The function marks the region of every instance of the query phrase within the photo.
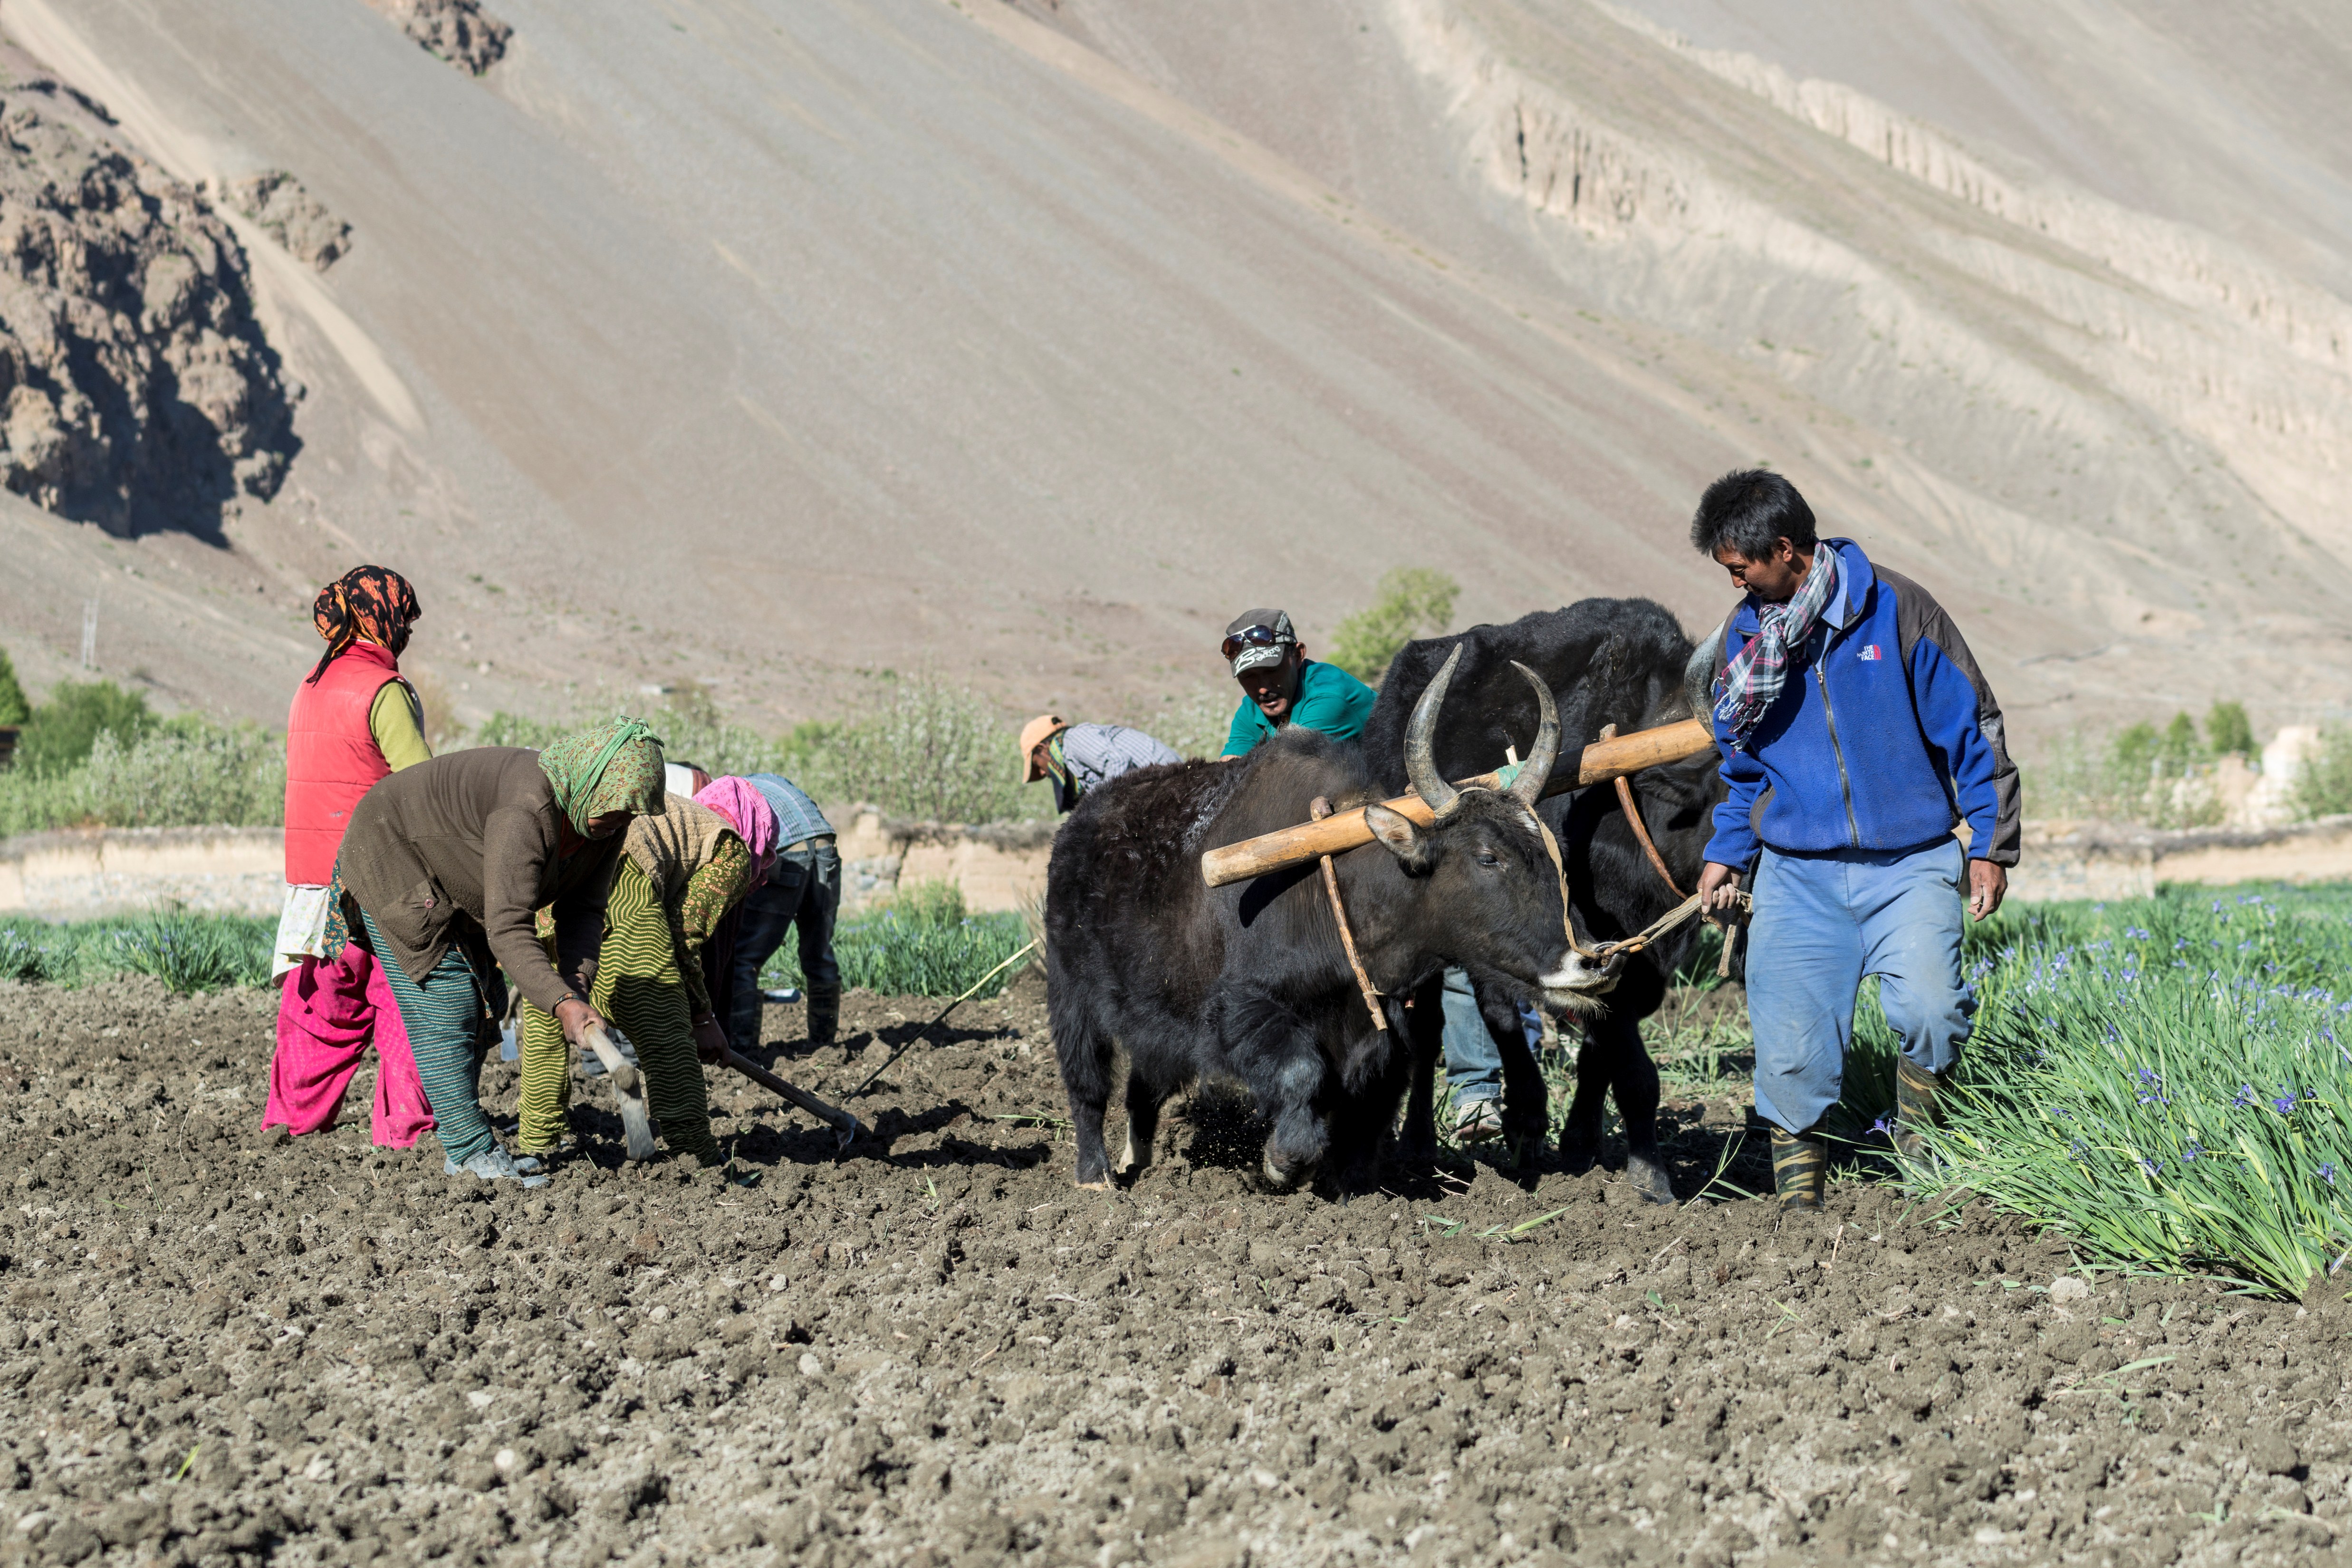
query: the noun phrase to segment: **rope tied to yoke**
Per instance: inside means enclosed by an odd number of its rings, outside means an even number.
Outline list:
[[[1374,986],[1360,957],[1341,897],[1331,854],[1320,856],[1320,872],[1346,955],[1372,1019],[1375,1032],[1384,1032],[1389,1026],[1381,1000],[1381,993]],[[1310,819],[1320,820],[1329,816],[1333,809],[1328,798],[1318,795],[1309,804]]]

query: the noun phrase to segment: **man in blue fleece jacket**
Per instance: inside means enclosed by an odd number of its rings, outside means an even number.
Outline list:
[[[1724,566],[1747,595],[1727,620],[1715,685],[1714,725],[1729,797],[1717,808],[1699,892],[1711,909],[1728,908],[1746,866],[1755,863],[1748,973],[1758,1110],[1771,1125],[1776,1191],[1784,1208],[1822,1207],[1828,1152],[1815,1128],[1838,1098],[1859,983],[1878,974],[1884,1014],[1903,1040],[1894,1142],[1907,1159],[1923,1152],[1917,1130],[1934,1121],[1940,1085],[1969,1034],[1976,998],[1960,973],[1962,905],[1979,921],[1998,909],[2021,846],[2020,793],[1996,698],[1944,609],[1916,583],[1874,564],[1851,539],[1817,540],[1811,510],[1782,476],[1752,469],[1726,475],[1706,491],[1693,522],[1693,544]],[[1965,853],[1952,830],[1965,821],[1970,837]]]

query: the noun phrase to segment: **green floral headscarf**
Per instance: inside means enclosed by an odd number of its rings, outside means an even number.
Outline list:
[[[575,831],[587,837],[590,819],[614,812],[646,815],[660,813],[665,807],[663,742],[642,721],[622,714],[604,723],[559,739],[541,752],[541,766],[551,783],[557,805]]]

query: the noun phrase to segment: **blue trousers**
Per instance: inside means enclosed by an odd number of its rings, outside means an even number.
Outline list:
[[[832,942],[840,893],[841,866],[836,846],[823,845],[780,854],[767,883],[747,895],[742,903],[734,952],[729,1028],[731,1047],[740,1053],[758,1047],[763,1005],[760,973],[789,934],[797,934],[797,954],[808,994],[838,994],[842,986]]]
[[[1444,975],[1443,1011],[1444,1021],[1443,1038],[1447,1089],[1457,1110],[1475,1101],[1499,1099],[1503,1092],[1503,1071],[1500,1051],[1476,1003],[1475,992],[1465,970],[1448,967]],[[1530,1049],[1536,1049],[1541,1038],[1540,1023],[1522,1008],[1522,1026]]]
[[[1756,1043],[1755,1102],[1760,1116],[1791,1132],[1808,1132],[1839,1100],[1859,984],[1868,974],[1881,977],[1881,1006],[1910,1062],[1939,1075],[1952,1068],[1969,1034],[1977,999],[1960,973],[1966,854],[1957,840],[1904,851],[1846,850],[1799,855],[1764,850],[1756,878],[1748,962],[1748,1004]]]

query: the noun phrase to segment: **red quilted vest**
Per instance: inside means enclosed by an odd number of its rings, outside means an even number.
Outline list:
[[[391,771],[369,728],[369,711],[383,685],[400,678],[394,656],[378,645],[360,641],[332,660],[316,684],[299,685],[289,715],[284,874],[289,884],[325,885],[331,882],[336,857],[353,809],[371,786]]]

